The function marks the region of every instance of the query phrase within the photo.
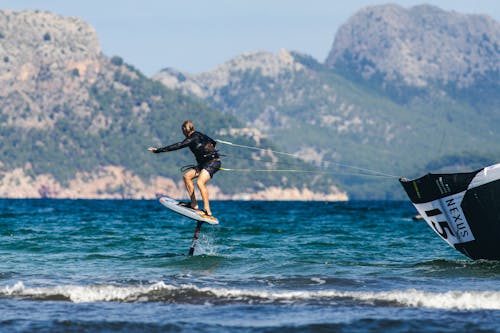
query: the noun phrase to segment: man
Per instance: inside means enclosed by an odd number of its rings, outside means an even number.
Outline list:
[[[195,210],[199,210],[194,188],[193,179],[197,178],[197,184],[203,200],[203,208],[202,212],[210,216],[212,215],[209,202],[208,190],[206,184],[221,167],[220,157],[215,149],[216,142],[208,136],[196,131],[193,123],[189,120],[182,123],[182,131],[186,138],[181,142],[175,143],[162,148],[151,147],[147,150],[157,153],[172,151],[184,148],[188,146],[195,156],[198,165],[186,171],[183,177],[184,181],[191,203],[183,204]]]

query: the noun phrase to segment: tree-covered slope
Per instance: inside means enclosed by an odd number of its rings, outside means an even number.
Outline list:
[[[262,61],[262,58],[279,58],[283,55],[256,53],[235,59],[221,66],[212,73],[212,78],[226,77],[225,81],[209,81],[209,73],[176,84],[178,89],[194,94],[197,89],[187,90],[195,86],[205,90],[204,99],[214,107],[235,116],[249,126],[253,125],[268,136],[282,149],[299,155],[304,159],[335,175],[354,198],[393,198],[402,196],[396,181],[398,176],[411,176],[426,171],[426,164],[444,155],[462,155],[468,152],[484,153],[497,151],[498,132],[493,130],[496,125],[489,112],[479,111],[470,105],[445,95],[429,93],[412,98],[410,102],[402,103],[383,94],[368,83],[349,79],[306,55],[289,53],[292,61],[273,73],[264,66],[272,61]],[[178,74],[170,70],[158,74],[155,79],[172,82]],[[365,169],[379,172],[395,177],[366,176]],[[261,63],[260,69],[255,63]]]
[[[0,11],[0,56],[4,59],[0,78],[3,89],[0,93],[0,134],[2,138],[0,149],[0,195],[10,197],[30,196],[79,197],[154,197],[155,192],[171,189],[177,196],[184,195],[179,167],[193,163],[194,159],[188,150],[153,155],[145,149],[150,146],[162,146],[183,140],[180,126],[185,119],[192,119],[199,130],[215,138],[247,146],[274,148],[274,143],[256,132],[247,131],[244,124],[233,116],[221,112],[198,99],[170,90],[163,85],[146,77],[118,57],[108,58],[99,51],[97,36],[91,27],[81,20],[62,17],[48,13]],[[284,199],[300,199],[302,194],[309,193],[310,198],[345,199],[345,195],[335,187],[335,180],[331,176],[319,180],[304,174],[275,176],[270,172],[221,172],[212,184],[217,187],[213,192],[215,198],[237,198],[244,195],[250,198],[257,192],[260,198],[270,199],[279,195]],[[234,169],[270,169],[282,164],[295,164],[300,169],[306,169],[309,165],[299,160],[265,151],[255,151],[218,145],[223,157],[223,167]],[[269,187],[276,193],[269,193]]]
[[[446,12],[431,6],[420,6],[407,10],[397,6],[389,5],[363,9],[340,29],[329,57],[325,63],[318,62],[310,56],[284,50],[276,55],[265,52],[248,53],[232,59],[209,72],[193,75],[165,69],[153,77],[170,87],[201,98],[214,107],[235,116],[249,126],[253,125],[271,138],[281,149],[299,154],[304,160],[311,162],[338,178],[352,198],[390,198],[405,197],[397,182],[397,176],[411,177],[435,170],[430,169],[441,158],[449,162],[447,166],[441,163],[439,169],[453,172],[477,165],[477,159],[494,163],[498,148],[500,121],[498,91],[499,25],[491,19]],[[378,171],[377,176],[366,176],[367,170]],[[431,46],[433,51],[425,53],[425,48]],[[385,178],[378,173],[394,176]],[[451,53],[454,59],[446,60]],[[471,156],[467,162],[463,156]],[[428,30],[429,36],[422,33]]]

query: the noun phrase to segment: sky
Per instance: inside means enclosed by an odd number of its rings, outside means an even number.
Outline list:
[[[343,24],[358,10],[367,6],[393,3],[407,8],[416,5],[425,3],[434,5],[446,10],[469,14],[486,14],[500,22],[500,0],[429,0],[425,1],[403,0],[350,0],[346,1],[332,0],[90,0],[81,1],[61,0],[0,0],[0,9],[49,11],[64,16],[77,16],[89,23],[97,32],[102,52],[109,56],[120,56],[128,63],[150,76],[167,67],[194,74],[210,70],[235,57],[249,51],[265,51],[276,53],[282,48],[307,54],[323,62],[331,49],[337,29]]]

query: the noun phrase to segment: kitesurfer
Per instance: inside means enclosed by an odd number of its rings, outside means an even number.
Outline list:
[[[216,142],[206,135],[200,132],[196,131],[193,122],[187,120],[182,125],[182,131],[185,137],[183,141],[166,146],[162,148],[149,147],[148,150],[157,153],[172,151],[188,147],[195,156],[198,165],[189,168],[184,174],[183,179],[191,202],[184,204],[198,211],[199,207],[196,199],[193,181],[197,177],[197,183],[203,202],[203,208],[202,212],[207,215],[211,216],[212,214],[210,207],[208,190],[206,184],[221,167],[220,156],[215,148]]]

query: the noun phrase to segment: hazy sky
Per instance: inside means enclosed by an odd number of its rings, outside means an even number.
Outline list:
[[[336,29],[360,8],[371,5],[393,3],[406,7],[424,3],[432,4],[446,10],[452,10],[463,13],[474,13],[487,14],[500,22],[500,0],[430,0],[424,1],[402,0],[387,1],[369,0],[350,0],[346,1],[326,0],[165,0],[89,0],[82,1],[61,0],[0,0],[0,9],[34,9],[50,11],[65,16],[77,16],[82,18],[96,29],[102,50],[108,56],[118,55],[149,76],[167,66],[192,73],[207,71],[228,60],[247,51],[263,50],[277,53],[280,48],[302,52],[311,55],[320,61],[324,61],[332,45]]]

